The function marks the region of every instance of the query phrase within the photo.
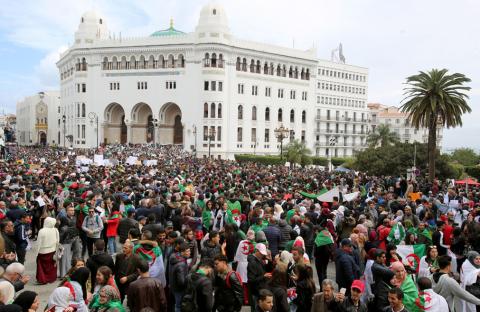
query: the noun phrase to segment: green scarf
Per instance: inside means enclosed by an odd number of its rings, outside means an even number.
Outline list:
[[[125,310],[120,300],[113,299],[115,300],[110,300],[106,303],[104,304],[100,304],[99,300],[99,296],[100,295],[96,294],[93,299],[91,305],[89,306],[92,310],[97,308],[98,309],[106,308],[107,309],[116,309],[120,312],[125,312]]]

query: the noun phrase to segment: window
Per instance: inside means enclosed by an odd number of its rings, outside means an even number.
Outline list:
[[[301,135],[301,142],[304,143],[305,143],[305,141],[306,131],[304,130],[302,130]]]
[[[204,81],[204,90],[207,91],[209,90],[209,81]]]
[[[265,121],[270,121],[270,109],[267,107],[265,110]]]
[[[218,126],[217,129],[217,141],[221,141],[222,137],[221,132],[221,126]]]
[[[264,140],[265,143],[269,142],[269,129],[265,129]]]
[[[84,125],[82,125],[82,139],[85,139],[86,126]]]
[[[223,83],[224,82],[220,81],[218,83],[218,91],[222,92],[223,90]]]
[[[238,84],[238,94],[244,94],[244,85],[242,84]]]
[[[82,93],[85,93],[86,91],[86,84],[84,83],[82,83]]]
[[[239,105],[238,108],[238,120],[242,120],[243,118],[243,109],[242,105]]]
[[[81,117],[86,117],[86,107],[85,103],[82,103],[81,113]]]
[[[258,86],[252,85],[252,95],[254,96],[258,95]]]
[[[257,119],[257,110],[256,106],[253,106],[252,109],[252,120],[256,121]]]
[[[211,81],[211,91],[216,91],[216,81]]]
[[[307,91],[303,91],[302,94],[302,100],[306,101],[307,99]]]
[[[203,129],[203,140],[206,141],[208,140],[208,126],[204,126]]]
[[[295,90],[291,90],[290,93],[290,99],[295,99],[295,92],[296,94]]]
[[[80,137],[80,125],[77,125],[77,137]]]
[[[271,95],[271,88],[270,87],[266,87],[265,90],[265,95],[266,97],[270,97]]]
[[[252,142],[256,143],[257,139],[256,141],[256,128],[252,128],[251,131],[251,142]]]
[[[137,89],[142,90],[147,89],[147,82],[137,82]]]
[[[242,142],[243,140],[243,129],[240,127],[238,127],[237,130],[237,142]]]
[[[166,89],[176,89],[176,82],[174,81],[167,81],[166,84]]]
[[[208,103],[204,103],[204,116],[203,116],[204,118],[208,118]]]
[[[283,118],[283,113],[282,109],[279,109],[278,112],[278,121],[281,122],[282,122]]]
[[[295,113],[293,109],[290,111],[290,121],[292,124],[295,120]]]
[[[304,109],[302,112],[302,123],[306,123],[306,112]]]
[[[77,112],[76,116],[77,118],[80,117],[80,104],[78,103],[76,103]]]
[[[278,98],[283,98],[284,96],[284,90],[282,89],[278,89]]]
[[[222,118],[222,105],[220,102],[218,105],[218,112],[217,116],[218,118]]]
[[[211,103],[210,116],[211,118],[215,118],[216,108],[215,103]]]

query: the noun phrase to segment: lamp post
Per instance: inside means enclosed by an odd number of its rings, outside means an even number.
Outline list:
[[[64,143],[63,146],[65,149],[66,145],[66,115],[64,115],[62,116],[63,128]]]
[[[152,136],[153,134],[153,143],[155,147],[157,147],[156,138],[156,130],[159,125],[159,123],[158,119],[153,119],[152,121],[153,131]]]
[[[95,130],[96,132],[96,148],[98,151],[98,140],[99,142],[98,135],[98,115],[96,113],[92,112],[91,111],[88,115],[91,124],[92,126],[95,122],[96,126]]]
[[[258,142],[259,139],[257,138],[259,137],[255,138],[254,147],[254,155],[256,155],[256,149]]]
[[[331,156],[332,153],[329,149],[328,158],[328,165],[329,171],[332,171],[333,169],[332,161],[331,160],[332,157]],[[337,138],[333,137],[329,139],[329,146],[335,146],[336,144],[336,139]]]
[[[196,159],[197,156],[197,128],[195,124],[193,126],[194,142],[195,145],[194,150],[194,155]]]
[[[281,148],[280,155],[282,160],[283,158],[283,140],[288,137],[290,131],[281,124],[279,128],[274,129],[274,132],[277,139],[278,140],[280,141],[280,150]]]
[[[209,128],[208,135],[209,142],[208,149],[208,156],[209,160],[211,156],[211,140],[214,140],[215,138],[216,133],[215,128]]]

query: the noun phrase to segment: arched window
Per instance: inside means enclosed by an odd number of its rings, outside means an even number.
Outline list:
[[[295,118],[295,113],[293,109],[290,111],[290,122],[293,123]]]
[[[210,118],[215,118],[216,108],[215,103],[211,103],[210,116]]]
[[[281,68],[279,64],[277,65],[276,74],[277,76],[281,76]]]
[[[122,56],[120,64],[120,68],[118,68],[122,70],[126,69],[126,62],[127,64],[126,57],[124,56]]]
[[[85,58],[82,58],[81,70],[84,71],[88,70],[87,69],[87,63]]]
[[[289,68],[289,78],[293,78],[293,69],[291,65]]]
[[[208,118],[208,103],[204,103],[204,118]]]
[[[85,103],[82,103],[81,113],[81,117],[86,117],[86,107]]]
[[[255,72],[255,62],[252,58],[251,60],[250,67],[250,72],[253,73]]]
[[[307,69],[306,72],[306,80],[310,80],[310,76],[309,69]]]
[[[256,65],[256,73],[260,74],[261,72],[261,63],[258,59]]]
[[[174,57],[171,53],[168,57],[168,67],[170,68],[174,68],[175,66],[175,62]]]
[[[282,122],[283,118],[283,112],[281,108],[278,110],[278,121],[281,122]]]
[[[282,77],[286,77],[286,71],[287,73],[286,66],[287,65],[283,65],[282,72]]]
[[[236,66],[236,70],[239,71],[241,70],[241,61],[240,57],[237,57]]]
[[[242,71],[245,71],[246,73],[247,69],[247,62],[246,58],[243,58],[242,63]]]
[[[130,68],[132,69],[136,69],[138,68],[138,64],[136,60],[135,56],[131,56],[130,63]]]
[[[239,105],[238,108],[238,120],[243,120],[243,109],[242,105]]]
[[[209,53],[205,53],[204,63],[204,67],[210,67],[210,57]]]
[[[147,67],[148,69],[152,69],[155,68],[154,65],[155,61],[154,63],[154,56],[152,55],[150,55],[148,60]]]
[[[304,80],[305,80],[305,72],[304,68],[302,68],[301,73],[301,79]]]
[[[145,67],[145,58],[142,54],[140,57],[139,65],[138,68],[140,69],[144,69]]]
[[[302,112],[302,123],[306,123],[306,112],[304,109]]]
[[[257,110],[256,106],[253,106],[252,109],[252,120],[257,120]]]
[[[218,105],[218,112],[217,116],[218,118],[222,118],[222,105],[220,102]]]
[[[217,67],[217,58],[216,53],[212,53],[211,64],[212,67]]]
[[[298,79],[298,73],[299,75],[298,67],[295,67],[294,76],[295,79]]]
[[[270,109],[267,107],[265,110],[265,121],[270,121]]]
[[[224,66],[223,54],[219,54],[218,62],[218,66],[219,68],[223,68]]]
[[[179,67],[184,68],[185,66],[185,58],[183,54],[180,54],[178,57],[178,63]]]
[[[112,59],[112,68],[113,70],[117,70],[118,68],[118,63],[117,58],[115,55]]]
[[[269,75],[274,75],[274,64],[272,63],[270,63],[269,71]]]
[[[263,73],[266,74],[268,74],[268,63],[266,62],[265,61],[264,66]]]
[[[108,58],[106,57],[104,57],[102,65],[103,70],[106,70],[108,65]]]

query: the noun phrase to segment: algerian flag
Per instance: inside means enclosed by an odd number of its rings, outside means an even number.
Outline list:
[[[325,188],[321,189],[318,194],[309,193],[302,191],[298,192],[303,196],[307,198],[314,199],[315,199],[319,196],[329,191]]]
[[[241,219],[241,213],[242,213],[241,209],[241,205],[239,201],[231,202],[232,201],[227,201],[227,205],[228,207],[226,213],[227,217],[226,222],[229,223],[236,223],[238,227],[239,225],[240,227]]]
[[[426,245],[424,244],[418,244],[416,245],[397,245],[397,249],[396,251],[401,258],[405,262],[411,267],[415,269],[418,275],[420,259],[424,256],[426,255]]]
[[[405,230],[403,226],[400,222],[397,222],[392,228],[387,238],[388,241],[395,244],[395,245],[399,245],[404,239],[405,237]]]
[[[317,247],[324,246],[324,245],[333,244],[333,238],[331,234],[328,230],[324,229],[317,234],[317,235],[315,239],[315,243]]]

